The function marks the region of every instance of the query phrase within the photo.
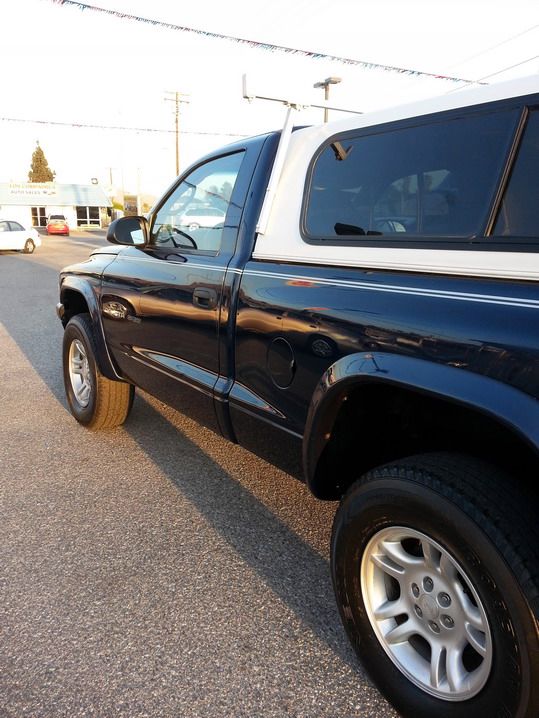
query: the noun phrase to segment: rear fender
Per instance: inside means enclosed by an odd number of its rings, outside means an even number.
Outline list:
[[[505,425],[539,455],[539,428],[537,400],[519,390],[491,378],[459,368],[435,363],[420,359],[387,353],[370,352],[350,355],[342,358],[329,368],[322,377],[313,396],[309,409],[303,441],[303,462],[306,481],[310,489],[316,494],[314,483],[317,464],[328,441],[336,418],[350,391],[362,385],[378,383],[402,388],[470,407],[473,411],[482,413]]]

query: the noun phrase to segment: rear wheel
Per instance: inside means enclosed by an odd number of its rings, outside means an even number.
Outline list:
[[[23,252],[27,254],[29,254],[33,253],[35,249],[35,245],[33,241],[31,239],[27,239],[24,246]]]
[[[66,394],[71,413],[82,424],[93,429],[111,428],[123,424],[131,409],[134,396],[134,387],[128,383],[110,380],[101,373],[97,364],[95,341],[92,324],[88,314],[81,314],[72,318],[66,326],[63,343],[63,371]]]
[[[472,458],[440,454],[412,458],[371,471],[351,488],[336,513],[332,541],[332,574],[341,617],[357,653],[379,688],[405,717],[422,718],[536,717],[539,713],[539,644],[537,627],[539,589],[536,521],[526,502],[515,499],[518,490],[503,473]]]

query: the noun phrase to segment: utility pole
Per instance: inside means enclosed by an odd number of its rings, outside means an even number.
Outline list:
[[[141,186],[141,168],[137,166],[137,215],[140,216],[142,215],[142,209]]]
[[[190,101],[181,97],[189,97],[186,94],[178,91],[165,93],[172,96],[164,99],[175,103],[175,136],[176,140],[175,144],[176,164],[176,175],[179,175],[179,134],[180,132],[179,127],[180,105],[182,103],[188,104]]]
[[[337,84],[341,82],[341,78],[337,77],[327,77],[324,81],[318,82],[313,85],[314,88],[324,88],[324,97],[326,104],[329,99],[329,86],[332,84]],[[324,107],[324,123],[328,122],[328,109]]]

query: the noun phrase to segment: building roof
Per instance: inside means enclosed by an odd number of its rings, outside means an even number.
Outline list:
[[[11,206],[15,205],[24,206],[45,206],[49,205],[60,206],[87,206],[112,207],[112,202],[99,185],[61,184],[52,182],[42,183],[30,183],[26,182],[16,183],[0,183],[0,206]]]

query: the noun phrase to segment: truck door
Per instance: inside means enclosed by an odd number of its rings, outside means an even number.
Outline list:
[[[226,291],[225,278],[227,267],[233,255],[246,191],[245,182],[237,180],[247,151],[239,150],[213,157],[195,167],[167,194],[150,218],[151,240],[146,247],[125,247],[108,269],[102,285],[101,306],[105,334],[111,351],[123,374],[138,386],[194,417],[211,428],[218,428],[213,407],[213,388],[219,375],[219,349],[220,311]]]

